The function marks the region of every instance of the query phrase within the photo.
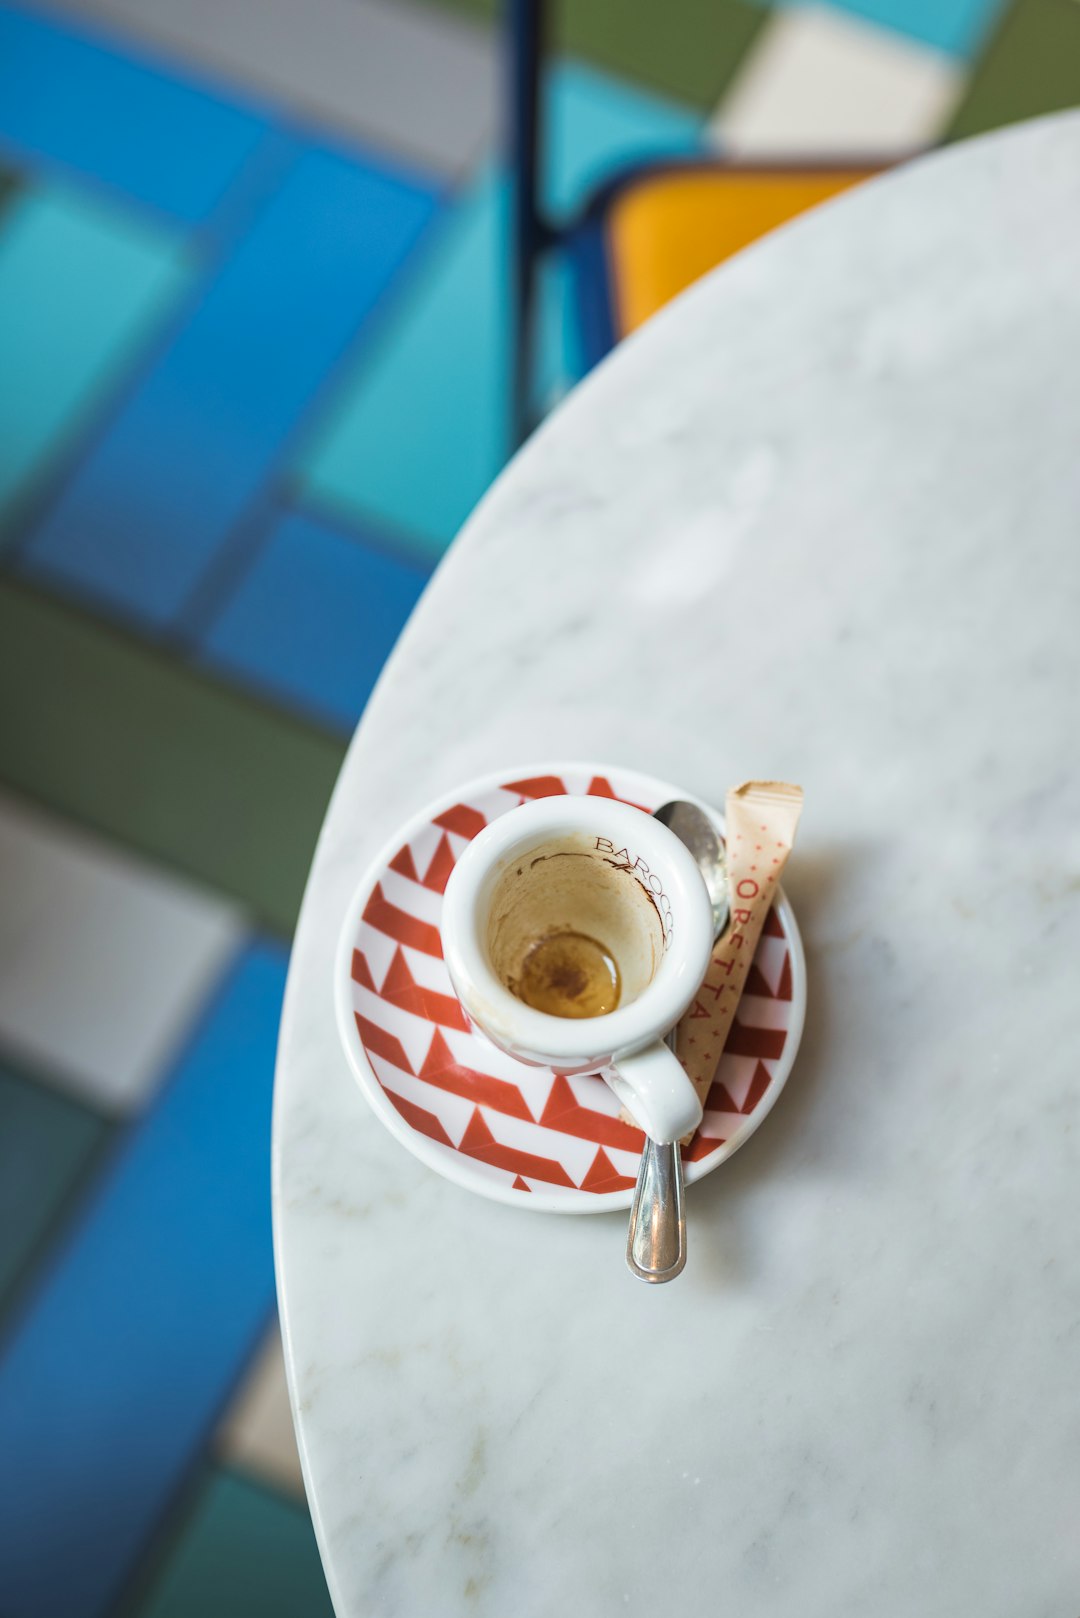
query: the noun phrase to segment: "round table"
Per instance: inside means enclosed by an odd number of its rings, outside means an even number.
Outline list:
[[[1077,758],[1080,554],[1080,115],[1037,122],[932,156],[819,209],[715,272],[617,351],[533,439],[479,508],[421,601],[351,746],[320,838],[292,956],[276,1085],[274,1191],[278,1275],[290,1380],[311,1507],[338,1616],[691,1614],[817,1618],[1075,1618],[1080,1605],[1080,780]],[[674,1285],[645,1288],[624,1268],[625,1218],[532,1215],[470,1195],[421,1166],[377,1123],[352,1079],[333,1024],[332,956],[348,898],[375,850],[425,801],[482,771],[570,757],[641,766],[714,802],[747,775],[801,781],[807,810],[785,881],[807,943],[810,1001],[804,1044],[784,1096],[752,1142],[688,1194],[690,1265]]]

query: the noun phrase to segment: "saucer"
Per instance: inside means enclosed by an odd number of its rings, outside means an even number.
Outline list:
[[[492,1199],[544,1212],[586,1213],[630,1208],[644,1136],[620,1119],[617,1098],[599,1076],[567,1078],[507,1057],[472,1027],[454,992],[442,956],[440,925],[443,895],[450,872],[467,843],[488,823],[525,802],[554,794],[605,796],[651,812],[665,802],[691,794],[632,770],[588,764],[544,765],[481,777],[417,813],[375,860],[349,904],[335,965],[335,1002],[340,1038],[361,1089],[380,1121],[420,1160],[460,1186]],[[755,1130],[773,1106],[790,1073],[801,1037],[806,1001],[805,960],[791,904],[780,891],[765,924],[697,1132],[683,1154],[687,1184],[692,1184],[728,1158]],[[722,816],[701,803],[721,829]]]

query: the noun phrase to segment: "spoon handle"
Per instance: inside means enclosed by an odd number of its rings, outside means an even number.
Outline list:
[[[634,1275],[650,1284],[671,1281],[682,1272],[686,1261],[686,1235],[682,1160],[678,1143],[660,1144],[646,1136],[630,1218],[627,1247],[627,1264]]]

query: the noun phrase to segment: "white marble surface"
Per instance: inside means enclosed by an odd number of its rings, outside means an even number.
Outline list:
[[[424,599],[354,741],[318,849],[292,960],[274,1118],[278,1278],[307,1485],[338,1615],[736,1614],[741,1618],[1075,1618],[1080,1609],[1080,994],[1080,770],[1077,765],[1080,551],[1080,116],[1068,116],[953,149],[837,202],[723,268],[627,345],[560,411],[483,504]],[[808,807],[787,886],[805,929],[812,992],[805,1045],[781,1105],[742,1153],[691,1192],[689,1272],[669,1288],[644,1289],[623,1268],[623,1218],[559,1219],[491,1205],[428,1173],[378,1126],[352,1082],[334,1033],[330,963],[344,904],[367,859],[400,820],[434,793],[488,767],[573,754],[642,765],[717,800],[737,778],[774,775],[804,782]]]

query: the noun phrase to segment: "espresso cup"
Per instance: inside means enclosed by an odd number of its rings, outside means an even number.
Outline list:
[[[452,871],[445,893],[441,925],[444,956],[454,988],[469,1018],[496,1046],[519,1060],[568,1075],[599,1072],[646,1133],[661,1143],[675,1141],[698,1125],[703,1110],[695,1088],[664,1039],[690,1005],[707,972],[713,941],[712,905],[695,859],[669,829],[645,812],[601,797],[556,796],[526,804],[500,817],[473,838]],[[550,964],[543,1004],[595,1005],[574,953],[582,939],[588,963],[610,968],[614,1008],[598,1014],[556,1014],[537,1007],[537,959]]]

